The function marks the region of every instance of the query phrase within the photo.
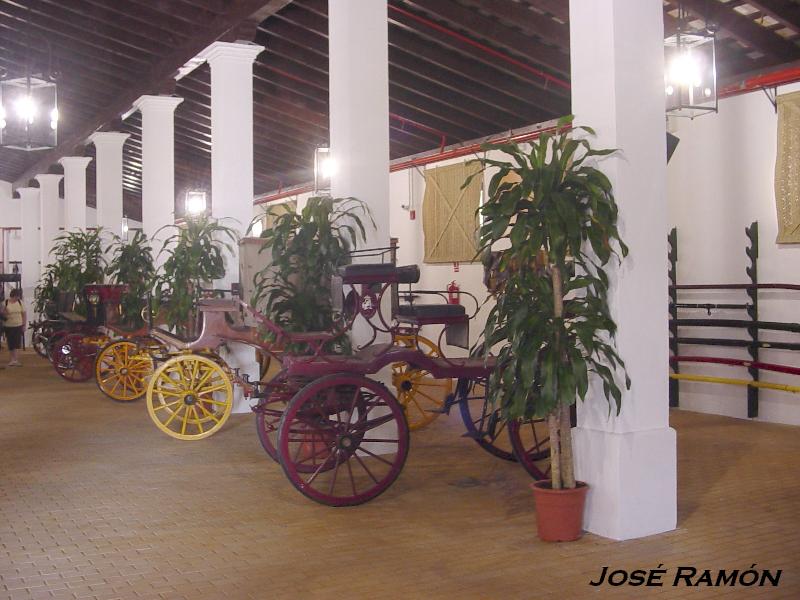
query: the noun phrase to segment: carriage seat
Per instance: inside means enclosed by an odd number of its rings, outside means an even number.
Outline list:
[[[464,320],[467,318],[465,307],[459,304],[438,303],[440,304],[401,304],[398,308],[396,318],[401,321],[420,324],[449,323]]]
[[[190,343],[195,340],[179,335],[162,327],[155,327],[152,331],[157,339],[160,339],[176,347],[181,347],[181,345]]]
[[[419,282],[420,272],[418,265],[397,266],[390,263],[358,263],[340,267],[339,272],[344,284],[396,283],[404,283],[409,284]]]

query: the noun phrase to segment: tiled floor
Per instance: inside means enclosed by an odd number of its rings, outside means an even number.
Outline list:
[[[543,544],[536,539],[532,501],[522,468],[492,458],[460,434],[458,417],[442,418],[426,431],[414,434],[410,457],[398,482],[378,500],[358,508],[332,509],[315,504],[297,493],[260,448],[251,416],[236,414],[219,434],[194,443],[169,439],[150,423],[143,401],[123,405],[105,399],[93,385],[63,383],[42,360],[26,355],[26,368],[0,370],[0,598],[192,599],[363,598],[479,599],[696,597],[707,598],[800,598],[800,429],[678,412],[671,416],[679,437],[679,529],[647,539],[617,543],[589,535],[572,544]],[[678,565],[712,569],[747,569],[754,563],[761,568],[784,569],[780,587],[672,587],[670,583]],[[655,569],[661,562],[669,570],[664,587],[589,587],[602,568]]]

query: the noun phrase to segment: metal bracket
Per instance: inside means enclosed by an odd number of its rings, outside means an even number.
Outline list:
[[[765,87],[761,89],[765,94],[767,98],[773,106],[775,113],[777,113],[777,96],[778,94],[777,89],[777,85],[769,88]]]

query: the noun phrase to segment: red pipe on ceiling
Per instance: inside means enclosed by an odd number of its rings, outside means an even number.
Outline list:
[[[453,148],[449,150],[416,157],[390,165],[390,173],[414,167],[422,166],[440,161],[457,158],[471,154],[475,154],[481,151],[483,146],[487,144],[510,143],[523,143],[537,138],[544,133],[555,131],[558,127],[554,126],[535,131],[496,138],[462,147]],[[313,191],[313,185],[306,184],[260,197],[254,201],[255,205],[270,203],[293,196]]]
[[[718,97],[725,98],[763,89],[793,83],[800,81],[800,67],[792,67],[768,73],[757,75],[723,87],[719,92]]]

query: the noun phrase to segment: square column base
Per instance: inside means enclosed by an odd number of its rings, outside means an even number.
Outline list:
[[[623,433],[618,433],[575,427],[573,431],[576,477],[590,485],[584,517],[584,528],[591,533],[617,540],[625,540],[657,534],[675,529],[677,524],[677,474],[676,431],[670,427]]]
[[[251,381],[256,381],[259,379],[260,371],[255,355],[255,350],[251,347],[240,344],[232,344],[226,348],[220,349],[220,354],[231,369],[238,368],[241,375],[248,375]],[[247,413],[251,412],[250,408],[252,401],[244,396],[243,389],[239,386],[234,384],[234,395],[232,413],[236,414]]]

